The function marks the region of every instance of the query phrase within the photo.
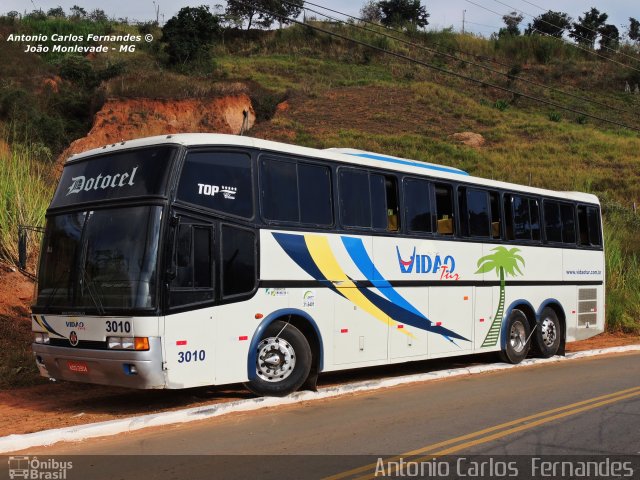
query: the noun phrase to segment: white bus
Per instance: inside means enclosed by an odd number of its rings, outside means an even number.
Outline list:
[[[564,353],[565,342],[590,337],[604,330],[604,257],[599,200],[591,194],[551,191],[478,178],[453,168],[349,149],[318,150],[250,138],[213,134],[179,134],[123,142],[70,157],[48,212],[40,262],[38,290],[32,317],[36,363],[43,377],[139,388],[181,388],[242,382],[259,395],[283,395],[303,387],[312,389],[320,372],[486,352],[499,352],[505,361],[518,363],[531,352],[544,357]]]

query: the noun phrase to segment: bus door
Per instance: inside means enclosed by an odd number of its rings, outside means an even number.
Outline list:
[[[165,318],[163,342],[164,358],[169,388],[177,388],[184,385],[215,384],[215,354],[213,350],[215,337],[215,322],[213,304],[215,297],[215,247],[216,243],[214,222],[205,221],[184,216],[177,216],[172,218],[165,286],[166,290],[167,314]]]

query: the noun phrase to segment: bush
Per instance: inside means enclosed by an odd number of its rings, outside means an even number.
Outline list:
[[[167,50],[170,65],[183,64],[201,59],[206,56],[209,46],[221,33],[219,17],[211,13],[208,6],[203,5],[199,7],[183,7],[178,14],[170,19],[165,25],[162,31],[163,35],[162,39],[167,45]]]

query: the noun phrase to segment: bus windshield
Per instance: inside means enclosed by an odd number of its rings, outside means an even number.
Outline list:
[[[88,310],[94,309],[103,314],[105,310],[140,309],[151,309],[156,307],[157,265],[162,206],[138,206],[91,211],[85,210],[48,217],[40,264],[37,306]]]

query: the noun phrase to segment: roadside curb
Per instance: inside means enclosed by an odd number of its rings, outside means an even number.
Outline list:
[[[0,454],[35,447],[47,446],[60,442],[70,442],[131,432],[145,428],[170,425],[207,419],[235,412],[245,412],[270,407],[286,405],[335,397],[347,394],[392,387],[411,383],[422,382],[465,375],[472,375],[515,368],[519,368],[546,363],[560,362],[614,353],[640,351],[640,344],[569,353],[564,357],[557,356],[546,359],[527,359],[518,365],[502,364],[481,365],[388,378],[364,381],[322,388],[315,392],[306,391],[298,392],[283,398],[263,397],[202,406],[173,411],[150,414],[115,420],[42,431],[26,434],[16,434],[0,437]]]

